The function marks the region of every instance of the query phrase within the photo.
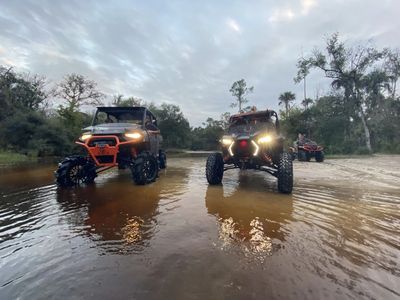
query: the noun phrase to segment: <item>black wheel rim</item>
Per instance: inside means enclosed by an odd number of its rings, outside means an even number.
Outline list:
[[[79,183],[83,182],[84,178],[82,175],[83,171],[83,166],[81,165],[76,165],[72,167],[69,172],[69,178],[71,182],[71,183],[75,184],[79,184]]]
[[[146,179],[153,179],[151,178],[155,176],[154,175],[156,170],[156,164],[151,160],[145,160],[143,167],[143,173]]]

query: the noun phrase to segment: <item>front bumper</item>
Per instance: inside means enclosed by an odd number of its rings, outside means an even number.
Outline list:
[[[111,167],[117,165],[117,157],[121,146],[131,144],[137,143],[137,141],[121,141],[119,137],[115,135],[97,135],[92,136],[83,142],[79,141],[76,141],[76,144],[83,146],[87,151],[95,163],[97,167]]]
[[[223,152],[224,160],[226,164],[233,164],[242,166],[247,165],[249,168],[262,165],[271,165],[273,160],[272,157],[273,149],[271,145],[262,144],[258,144],[255,140],[248,138],[238,139],[234,140],[232,144],[223,148]]]

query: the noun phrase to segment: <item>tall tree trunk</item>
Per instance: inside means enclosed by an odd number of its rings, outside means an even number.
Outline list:
[[[370,136],[370,131],[367,124],[365,117],[364,111],[363,110],[361,106],[360,109],[360,115],[363,126],[364,131],[365,135],[365,138],[366,146],[369,152],[372,153],[372,150]]]

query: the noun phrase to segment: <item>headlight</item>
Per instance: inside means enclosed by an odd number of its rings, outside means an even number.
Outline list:
[[[258,143],[260,144],[264,144],[269,143],[272,141],[272,136],[268,135],[264,135],[266,136],[263,136],[258,139]]]
[[[221,139],[221,143],[226,146],[230,146],[233,142],[233,139],[229,137],[225,137]]]
[[[87,133],[84,133],[80,138],[80,140],[84,141],[90,138],[92,135]]]
[[[138,139],[142,138],[142,134],[138,132],[134,132],[132,133],[127,133],[126,132],[125,137],[132,139]]]

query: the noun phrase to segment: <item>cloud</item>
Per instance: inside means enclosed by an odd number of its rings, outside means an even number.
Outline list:
[[[317,5],[317,1],[315,0],[302,0],[301,3],[301,12],[303,15],[307,15],[310,11],[311,9]]]
[[[273,13],[269,18],[269,22],[290,21],[295,17],[295,14],[292,9],[288,8],[283,8],[285,9],[276,9]]]
[[[229,28],[238,33],[242,32],[241,31],[241,29],[238,23],[233,19],[229,18],[227,21],[227,24]]]
[[[302,0],[299,2],[295,2],[282,8],[282,7],[274,9],[273,12],[268,19],[269,22],[275,22],[290,21],[297,17],[304,16],[308,15],[311,11],[317,4],[317,0]]]
[[[83,74],[98,82],[98,86],[110,96],[119,93],[136,96],[159,104],[164,101],[179,104],[193,125],[199,125],[209,116],[216,118],[222,113],[232,109],[228,106],[232,101],[229,89],[233,82],[242,78],[254,87],[254,93],[249,96],[250,104],[277,109],[279,94],[289,90],[295,92],[299,101],[302,97],[302,85],[294,85],[293,78],[296,72],[296,62],[303,50],[305,56],[315,47],[323,47],[326,36],[338,30],[348,42],[363,42],[372,38],[377,47],[400,47],[400,41],[397,33],[400,23],[397,13],[400,9],[400,2],[387,0],[377,3],[373,0],[359,1],[285,0],[277,2],[272,0],[247,2],[222,0],[194,2],[173,0],[167,2],[156,0],[143,1],[135,0],[113,2],[69,0],[65,1],[26,0],[23,4],[19,1],[0,1],[0,64],[11,65],[20,70],[47,76],[53,83],[59,80],[67,73],[74,72]],[[309,77],[307,83],[309,96],[314,96],[317,90],[329,90],[322,73],[314,72]]]

